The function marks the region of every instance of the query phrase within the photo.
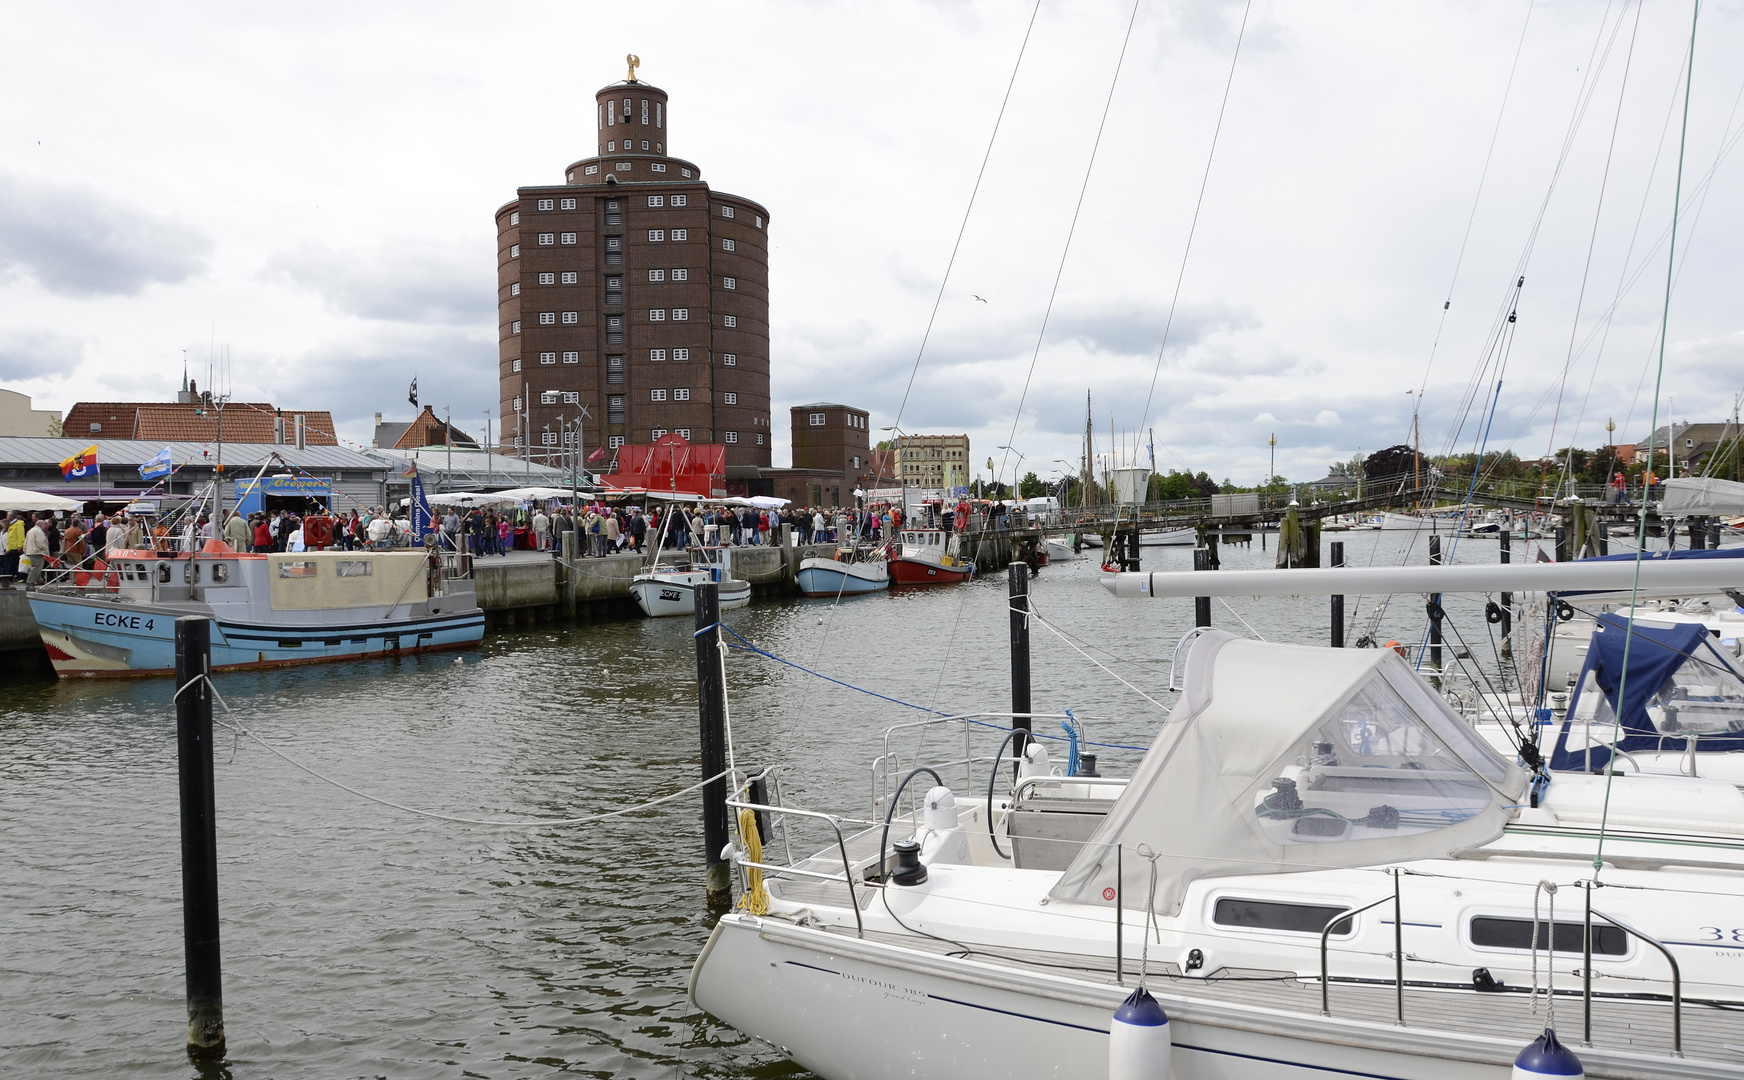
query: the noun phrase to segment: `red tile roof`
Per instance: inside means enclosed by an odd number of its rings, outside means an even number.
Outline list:
[[[78,402],[69,410],[62,427],[69,438],[118,439],[212,442],[218,438],[219,417],[216,410],[194,403],[122,402]],[[225,442],[275,444],[275,407],[268,403],[229,402],[223,410],[223,435]],[[309,445],[338,445],[331,413],[325,410],[284,410],[286,442],[294,442],[295,415],[305,416],[305,442]]]

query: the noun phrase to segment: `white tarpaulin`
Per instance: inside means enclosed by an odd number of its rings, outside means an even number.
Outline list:
[[[1665,481],[1661,509],[1663,515],[1678,518],[1693,516],[1727,516],[1744,515],[1744,483],[1708,477],[1672,478]]]
[[[1446,856],[1457,849],[1481,845],[1498,836],[1527,783],[1527,774],[1492,751],[1390,650],[1335,649],[1263,643],[1211,630],[1195,640],[1187,661],[1186,692],[1110,812],[1052,890],[1054,898],[1087,903],[1112,903],[1117,843],[1123,847],[1124,891],[1129,908],[1147,895],[1151,854],[1156,856],[1158,915],[1178,915],[1188,884],[1197,878],[1375,865]]]
[[[59,496],[27,490],[8,487],[0,487],[0,512],[15,511],[73,511],[81,509],[83,503]]]
[[[513,496],[494,493],[481,493],[457,492],[455,493],[435,493],[427,496],[427,501],[433,505],[469,507],[493,505],[520,501]]]

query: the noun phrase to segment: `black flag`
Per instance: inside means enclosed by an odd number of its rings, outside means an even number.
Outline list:
[[[415,375],[412,380],[408,391],[410,404],[416,407],[418,403],[417,379]]]

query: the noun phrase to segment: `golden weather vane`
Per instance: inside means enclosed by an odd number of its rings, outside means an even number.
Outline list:
[[[626,60],[628,67],[627,82],[637,82],[636,69],[641,65],[640,57],[632,53],[626,55]]]

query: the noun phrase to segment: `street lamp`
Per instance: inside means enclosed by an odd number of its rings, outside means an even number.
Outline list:
[[[1275,448],[1278,443],[1274,432],[1269,438],[1270,452],[1270,467],[1267,479],[1266,486],[1268,490],[1273,480],[1276,476],[1275,465]]]

